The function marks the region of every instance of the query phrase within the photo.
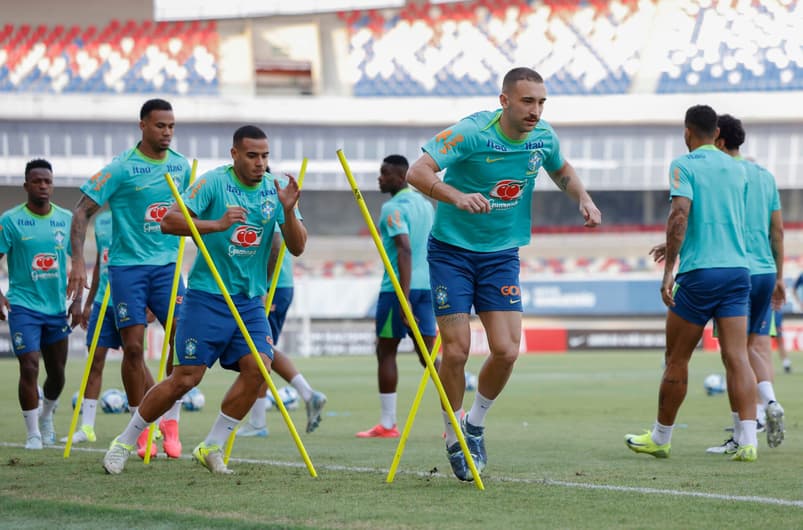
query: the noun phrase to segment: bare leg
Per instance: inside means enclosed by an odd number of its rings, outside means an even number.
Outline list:
[[[666,365],[659,389],[658,422],[662,425],[669,426],[674,425],[677,413],[686,395],[688,383],[688,362],[702,335],[704,327],[687,321],[671,311],[668,310],[666,324],[666,340],[667,348],[665,357]]]
[[[144,360],[144,325],[136,325],[120,329],[124,353],[121,365],[121,375],[129,403],[132,407],[138,407],[147,389],[147,382],[145,374],[148,370]]]
[[[477,391],[486,398],[493,400],[500,394],[512,373],[513,367],[519,353],[521,332],[521,313],[517,311],[492,311],[480,313],[479,315],[487,334],[491,354],[484,363],[479,374]]]
[[[437,317],[438,326],[441,332],[443,347],[442,358],[438,373],[453,410],[459,410],[462,406],[465,389],[465,367],[468,357],[470,345],[470,336],[469,315],[465,313],[457,313]]]

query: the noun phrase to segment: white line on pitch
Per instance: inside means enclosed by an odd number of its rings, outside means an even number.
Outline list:
[[[548,479],[533,479],[496,476],[498,477],[484,477],[484,482],[496,482],[528,484],[597,490],[617,492],[636,493],[648,495],[655,494],[683,497],[691,497],[719,501],[751,503],[768,505],[787,506],[803,508],[803,500],[791,500],[769,497],[734,495],[652,488],[610,485],[563,481]],[[271,460],[231,457],[231,462],[280,467],[307,468],[304,463]],[[359,473],[366,473],[385,474],[388,470],[377,468],[336,465],[325,465],[320,468],[332,471],[343,471]],[[451,476],[439,473],[404,471],[398,471],[399,474],[427,477],[451,478]],[[72,451],[92,453],[106,453],[105,449],[82,447],[72,447]],[[0,447],[23,448],[25,444],[0,442]],[[63,450],[64,446],[55,445],[49,448]],[[191,459],[191,455],[182,455],[181,459]]]

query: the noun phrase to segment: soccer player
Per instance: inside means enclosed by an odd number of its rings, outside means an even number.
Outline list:
[[[444,344],[439,374],[456,417],[461,418],[465,383],[464,368],[468,357],[471,333],[468,317],[473,306],[485,328],[491,352],[480,371],[477,395],[462,425],[472,457],[481,472],[487,460],[484,442],[485,416],[510,376],[520,348],[522,302],[519,281],[520,264],[517,248],[530,242],[532,194],[536,177],[542,166],[558,187],[577,202],[586,227],[594,227],[601,223],[601,215],[570,163],[561,154],[558,138],[551,126],[541,119],[546,97],[546,89],[541,75],[529,68],[514,68],[505,75],[500,96],[501,110],[476,112],[438,134],[422,147],[424,153],[411,167],[407,175],[409,183],[441,203],[437,209],[428,248],[430,280],[437,323]],[[448,414],[444,412],[448,458],[456,476],[462,480],[473,480]],[[436,174],[446,168],[443,182]]]
[[[770,334],[773,314],[772,306],[779,307],[785,303],[785,286],[783,278],[783,263],[784,257],[782,212],[777,186],[773,175],[764,168],[753,162],[742,158],[740,148],[746,137],[742,122],[727,113],[718,117],[719,135],[715,142],[718,148],[741,162],[746,169],[748,194],[745,219],[746,223],[745,240],[751,275],[750,279],[751,289],[749,305],[748,336],[748,350],[750,363],[756,378],[759,401],[757,415],[759,419],[766,416],[767,445],[772,448],[781,444],[784,436],[784,410],[776,398],[773,383],[772,350]],[[737,452],[736,432],[739,426],[739,414],[733,409],[734,436],[720,445],[708,449],[708,453],[731,454]]]
[[[784,373],[790,374],[792,370],[791,360],[785,346],[785,342],[783,336],[783,318],[784,310],[781,308],[772,310],[772,321],[770,329],[770,337],[774,337],[776,341],[778,353],[781,360]]]
[[[380,191],[391,195],[390,199],[382,205],[379,223],[383,246],[418,325],[428,351],[423,353],[414,341],[415,349],[422,366],[426,366],[423,356],[431,352],[436,335],[435,318],[433,310],[428,266],[426,261],[427,251],[427,242],[434,218],[434,209],[428,200],[407,186],[406,176],[409,166],[407,159],[400,155],[390,155],[383,160],[378,180]],[[399,343],[408,334],[412,335],[389,276],[385,270],[377,304],[375,321],[377,341],[376,347],[380,410],[380,423],[368,430],[356,433],[358,438],[396,438],[400,436],[396,424],[396,414],[398,373],[396,359]]]
[[[144,361],[144,332],[146,321],[146,307],[151,309],[162,325],[166,324],[179,242],[179,238],[161,233],[160,222],[174,200],[164,177],[168,172],[180,190],[186,188],[190,174],[190,166],[183,156],[169,148],[176,123],[170,102],[153,98],[144,103],[140,111],[141,141],[133,148],[119,155],[81,187],[83,194],[74,210],[70,237],[73,251],[67,294],[80,302],[86,285],[86,270],[83,251],[88,221],[108,201],[111,211],[114,236],[110,251],[108,273],[116,321],[123,344],[122,379],[133,415],[150,383],[145,375],[148,370]],[[159,425],[164,436],[163,449],[170,458],[178,458],[182,452],[177,428],[181,402],[176,402]],[[147,437],[145,433],[138,442],[138,454],[144,458]],[[185,285],[180,281],[177,303],[181,301]],[[154,444],[151,455],[157,454]],[[172,366],[168,361],[168,373]]]
[[[640,435],[626,434],[625,443],[631,450],[661,458],[669,457],[674,421],[687,392],[688,363],[708,321],[713,318],[718,328],[722,357],[726,370],[728,392],[732,410],[738,412],[739,424],[735,437],[739,446],[732,459],[738,461],[753,461],[757,458],[756,411],[756,386],[747,351],[747,319],[750,289],[750,273],[745,238],[747,178],[744,165],[717,148],[714,143],[718,135],[717,114],[710,106],[698,105],[688,109],[685,116],[684,138],[689,153],[673,160],[669,171],[671,207],[667,223],[663,280],[660,289],[663,301],[667,307],[665,368],[659,391],[657,419],[652,430]],[[676,278],[673,273],[679,257],[681,261]]]
[[[266,171],[269,151],[268,139],[262,130],[253,126],[243,126],[234,133],[231,154],[233,163],[207,172],[184,194],[184,198],[222,279],[266,366],[270,368],[272,352],[269,327],[261,298],[267,290],[266,272],[272,237],[275,223],[279,224],[288,249],[294,255],[302,254],[306,241],[306,230],[294,212],[300,193],[296,180],[290,175],[284,188]],[[204,258],[198,255],[192,268],[175,338],[175,366],[170,376],[150,389],[125,429],[112,443],[104,458],[104,467],[109,474],[121,473],[133,445],[142,432],[177,400],[200,382],[207,368],[219,360],[221,367],[239,372],[223,399],[219,415],[206,438],[193,451],[194,458],[213,473],[231,473],[223,461],[221,448],[231,432],[250,409],[264,380],[257,364]],[[173,205],[160,224],[166,233],[185,235],[192,233],[177,205]]]
[[[27,431],[25,449],[39,450],[56,442],[53,414],[65,382],[64,370],[67,358],[69,327],[65,310],[67,276],[66,265],[70,248],[68,234],[71,218],[70,212],[51,202],[50,198],[53,191],[53,173],[51,164],[42,158],[27,162],[23,187],[27,195],[26,202],[3,213],[0,219],[0,258],[8,255],[9,288],[7,296],[0,292],[0,320],[8,319],[13,351],[19,363],[18,397]],[[37,382],[41,357],[47,374],[43,387],[43,406],[40,414]],[[80,303],[73,302],[68,309],[73,328],[80,320]]]
[[[299,395],[305,401],[307,417],[306,433],[310,433],[317,429],[322,419],[322,411],[327,399],[325,394],[312,388],[303,375],[298,371],[290,358],[275,347],[278,342],[294,294],[293,271],[292,259],[289,254],[285,254],[280,271],[268,320],[273,340],[273,355],[272,370],[295,388]],[[256,400],[250,412],[250,420],[237,432],[237,436],[246,437],[267,437],[266,411],[268,407],[267,384],[263,383]],[[278,253],[282,243],[281,231],[278,227],[273,236],[273,243],[268,265],[267,277],[269,282],[272,278]],[[283,179],[278,179],[283,186]]]

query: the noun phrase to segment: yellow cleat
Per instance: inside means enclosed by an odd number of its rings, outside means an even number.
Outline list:
[[[657,458],[669,458],[671,444],[669,443],[661,445],[656,444],[652,439],[651,435],[651,431],[647,430],[642,435],[628,434],[625,437],[625,443],[629,449],[635,452],[649,454]]]

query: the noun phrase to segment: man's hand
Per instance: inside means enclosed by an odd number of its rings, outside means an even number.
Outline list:
[[[81,320],[80,325],[82,329],[87,330],[90,319],[91,318],[92,306],[93,305],[91,300],[86,300],[88,301],[84,304],[84,308],[81,316]],[[107,312],[109,309],[107,306]]]
[[[74,300],[69,307],[68,312],[70,319],[70,324],[71,328],[75,328],[79,325],[83,325],[83,317],[82,304],[80,300]]]
[[[673,289],[674,291],[674,277],[671,271],[665,271],[663,279],[661,286],[661,296],[664,303],[667,307],[674,307],[675,305]]]
[[[293,174],[285,173],[285,175],[288,179],[287,185],[283,188],[280,187],[278,180],[274,179],[274,184],[276,188],[278,198],[285,212],[291,212],[296,205],[300,197],[300,189],[296,180]]]
[[[777,277],[772,296],[772,308],[777,311],[781,309],[786,302],[786,291],[784,282],[782,278],[778,278]]]
[[[226,213],[218,219],[218,231],[222,232],[236,223],[245,223],[247,219],[246,211],[245,208],[238,206],[231,206],[227,208]]]
[[[71,268],[68,277],[67,291],[66,292],[68,300],[82,300],[84,289],[88,289],[86,270],[84,261],[73,258]]]
[[[459,209],[473,213],[489,213],[491,209],[489,200],[480,193],[471,193],[469,194],[461,193],[455,201],[454,204]]]
[[[601,212],[590,198],[588,198],[579,202],[579,208],[584,220],[584,226],[590,228],[600,225],[602,221],[601,217]]]
[[[7,298],[0,292],[0,320],[6,320],[7,316],[10,311],[10,305]]]
[[[666,242],[654,246],[650,249],[649,253],[653,258],[655,263],[659,263],[665,260],[666,246]]]

